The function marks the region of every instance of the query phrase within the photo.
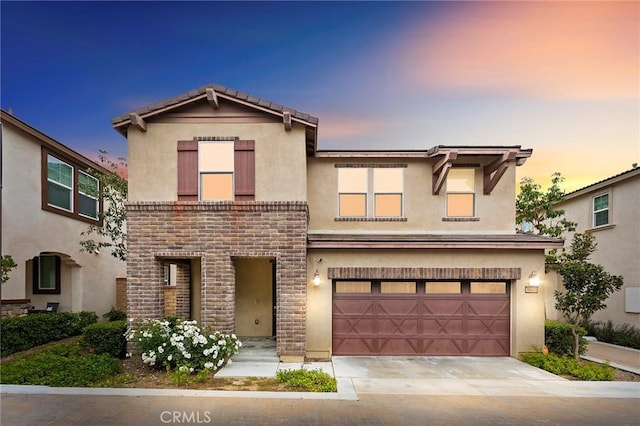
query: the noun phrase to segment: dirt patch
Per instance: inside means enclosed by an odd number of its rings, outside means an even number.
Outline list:
[[[297,391],[305,391],[300,389],[279,382],[273,377],[230,377],[218,378],[213,375],[208,376],[205,380],[198,380],[195,375],[189,376],[185,383],[175,383],[166,371],[152,368],[142,362],[141,357],[133,357],[122,360],[123,372],[118,376],[108,380],[102,386],[127,388],[182,389],[213,390],[248,391],[274,391],[278,392]]]

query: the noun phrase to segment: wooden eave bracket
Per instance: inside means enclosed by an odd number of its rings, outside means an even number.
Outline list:
[[[142,132],[146,132],[147,130],[147,125],[143,118],[138,114],[136,113],[130,113],[129,116],[132,125]]]
[[[517,151],[509,151],[504,153],[498,158],[486,166],[484,168],[484,194],[489,195],[507,170],[509,166],[509,161],[515,160],[517,155]]]
[[[284,127],[286,131],[290,131],[292,129],[292,125],[291,114],[289,111],[284,111],[283,114],[283,121]]]
[[[215,109],[219,109],[219,105],[218,101],[217,96],[214,89],[212,88],[206,88],[206,96],[207,100],[212,108]]]
[[[449,151],[445,153],[443,157],[435,163],[433,167],[432,190],[432,195],[438,195],[446,179],[448,172],[452,165],[452,161],[457,158],[458,153]]]

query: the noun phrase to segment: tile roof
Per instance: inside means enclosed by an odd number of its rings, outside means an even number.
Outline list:
[[[173,106],[177,107],[206,95],[206,88],[213,88],[217,95],[221,95],[262,108],[269,110],[277,114],[281,114],[286,111],[290,112],[292,118],[300,120],[312,125],[318,125],[318,118],[312,116],[306,113],[263,99],[220,85],[212,83],[200,87],[179,95],[154,103],[147,105],[130,112],[116,116],[111,119],[112,125],[117,128],[130,120],[129,114],[134,113],[143,116],[148,116],[165,109]]]
[[[629,178],[640,172],[640,168],[634,163],[634,167],[630,169],[612,176],[593,183],[565,194],[565,199],[574,197],[587,192],[592,189],[599,189],[595,187],[605,186],[606,184],[613,183]]]

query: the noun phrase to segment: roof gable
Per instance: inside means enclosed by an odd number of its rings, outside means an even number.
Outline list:
[[[306,113],[276,103],[216,84],[212,83],[173,97],[139,108],[127,113],[116,116],[111,119],[112,125],[118,132],[126,136],[127,128],[132,124],[144,130],[147,120],[153,120],[153,117],[176,110],[195,103],[208,102],[211,108],[218,109],[221,101],[230,102],[279,118],[283,122],[285,129],[289,130],[293,121],[306,126],[306,135],[307,151],[310,156],[315,152],[317,145],[317,133],[318,119]]]

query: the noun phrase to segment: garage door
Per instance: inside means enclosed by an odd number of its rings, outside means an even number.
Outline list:
[[[509,356],[510,314],[509,282],[463,281],[450,282],[412,281],[337,281],[333,281],[333,355],[378,355]]]

